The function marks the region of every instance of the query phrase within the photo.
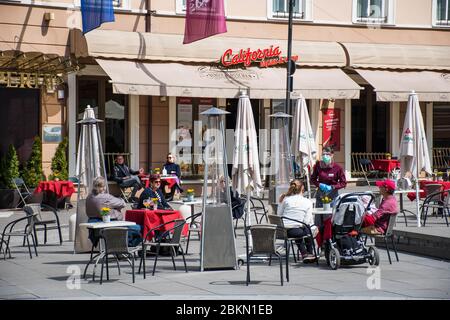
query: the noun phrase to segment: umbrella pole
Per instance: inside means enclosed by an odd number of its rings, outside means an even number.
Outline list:
[[[247,216],[247,222],[249,228],[252,224],[251,222],[250,205],[250,201],[252,192],[250,188],[247,188],[247,208],[246,212]],[[249,232],[248,230],[249,247],[251,252],[253,245],[252,238],[250,230]],[[247,230],[246,231],[247,233]]]
[[[417,124],[414,120],[416,139],[416,188],[416,202],[417,222],[417,227],[421,227],[420,217],[419,206],[420,199],[419,194],[419,142],[418,140],[419,136],[418,131]]]
[[[310,182],[309,175],[309,171],[307,166],[305,170],[306,174],[307,188],[308,192],[308,196],[310,200],[312,199],[311,192]]]

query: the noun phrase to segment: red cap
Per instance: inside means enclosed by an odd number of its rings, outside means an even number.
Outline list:
[[[393,191],[395,191],[396,188],[395,183],[393,180],[387,179],[386,180],[382,180],[376,181],[376,186],[380,187],[384,187],[388,190]]]

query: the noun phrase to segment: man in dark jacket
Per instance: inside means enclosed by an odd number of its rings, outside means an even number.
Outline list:
[[[121,188],[132,187],[133,189],[131,195],[131,200],[136,201],[135,195],[137,191],[141,189],[142,185],[140,179],[136,174],[143,173],[143,169],[141,168],[137,171],[133,170],[127,166],[124,162],[124,158],[121,154],[115,157],[116,163],[113,170],[113,180],[116,181]]]
[[[158,209],[165,210],[173,210],[167,202],[161,190],[160,189],[161,184],[161,180],[159,175],[151,175],[149,179],[150,185],[149,187],[144,189],[139,198],[138,207],[138,209],[146,208],[145,207],[143,203],[145,199],[149,199],[156,198],[158,199]]]

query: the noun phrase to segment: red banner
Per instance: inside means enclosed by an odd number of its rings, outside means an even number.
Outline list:
[[[323,126],[322,135],[323,147],[331,147],[335,151],[340,151],[340,109],[326,109],[323,113]]]

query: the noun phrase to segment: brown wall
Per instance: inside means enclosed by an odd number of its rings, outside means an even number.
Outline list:
[[[41,139],[42,137],[42,128],[44,124],[48,124],[63,125],[63,132],[62,130],[63,138],[67,132],[64,126],[66,122],[67,115],[66,100],[58,100],[56,92],[54,93],[47,93],[44,89],[41,92]],[[58,143],[42,143],[42,165],[45,177],[48,177],[52,173],[50,168],[52,159],[55,153]]]

